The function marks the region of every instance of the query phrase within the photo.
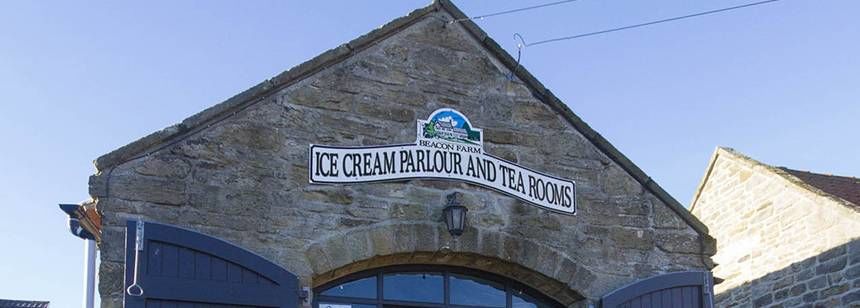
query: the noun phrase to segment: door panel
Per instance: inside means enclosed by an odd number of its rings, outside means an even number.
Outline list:
[[[275,264],[253,253],[222,240],[189,230],[173,226],[149,222],[143,223],[143,250],[137,252],[137,261],[135,257],[138,223],[130,220],[127,224],[125,288],[132,286],[137,269],[137,284],[143,291],[142,296],[135,296],[126,291],[124,295],[124,306],[129,308],[206,307],[230,308],[235,307],[260,307],[297,308],[299,299],[298,281],[296,276]],[[131,293],[138,294],[136,289]]]
[[[713,307],[712,290],[712,278],[709,272],[679,272],[666,274],[642,280],[621,288],[608,294],[601,299],[601,307],[606,308],[614,308],[618,307],[631,308],[651,307],[674,308],[709,308]]]

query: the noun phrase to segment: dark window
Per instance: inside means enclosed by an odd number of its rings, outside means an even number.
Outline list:
[[[328,289],[320,294],[322,295],[340,297],[346,297],[365,298],[374,299],[377,295],[377,277],[375,276],[359,279],[344,283]]]
[[[542,305],[539,305],[539,301],[535,299],[521,291],[513,291],[512,294],[512,308],[535,308],[542,307]]]
[[[491,307],[506,307],[506,292],[503,284],[491,282],[483,279],[457,274],[453,274],[449,276],[450,286],[451,304],[460,305],[482,306]]]
[[[383,299],[388,300],[417,302],[440,303],[444,303],[444,278],[442,273],[387,273],[383,275]]]
[[[319,304],[319,308],[377,308],[377,304],[346,304],[342,303],[324,302],[320,302]]]
[[[316,295],[314,308],[410,308],[423,307],[446,308],[557,308],[562,306],[545,296],[515,281],[491,274],[468,269],[439,266],[396,266],[355,274],[327,284],[315,290]]]

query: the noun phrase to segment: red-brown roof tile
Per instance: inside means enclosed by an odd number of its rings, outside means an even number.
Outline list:
[[[860,179],[852,177],[828,175],[796,170],[781,167],[779,168],[798,178],[807,184],[823,191],[829,194],[840,198],[852,203],[856,209],[860,209]]]

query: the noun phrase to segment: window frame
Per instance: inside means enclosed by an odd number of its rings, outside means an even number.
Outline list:
[[[512,308],[512,304],[514,292],[521,292],[535,300],[539,308],[545,307],[560,308],[565,307],[548,296],[513,279],[475,269],[441,265],[396,265],[354,273],[329,282],[313,289],[314,293],[312,308],[319,308],[319,302],[338,304],[351,304],[374,305],[378,308],[383,308],[384,305],[392,305],[412,307],[457,308],[499,308],[488,306],[460,305],[451,303],[450,278],[452,274],[478,278],[504,286],[505,298],[505,308]],[[411,301],[389,300],[383,298],[383,275],[393,273],[428,273],[441,274],[443,278],[443,303],[417,302]],[[322,295],[322,292],[345,283],[365,278],[376,276],[376,298],[364,298],[333,296]]]

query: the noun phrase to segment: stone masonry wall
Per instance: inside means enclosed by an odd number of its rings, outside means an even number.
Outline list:
[[[99,290],[104,307],[120,307],[122,296],[124,221],[135,217],[182,226],[230,241],[276,262],[300,277],[303,286],[314,286],[348,273],[356,263],[366,267],[402,263],[451,263],[513,277],[567,305],[579,305],[632,281],[665,272],[705,268],[711,249],[701,245],[700,235],[572,127],[563,117],[533,96],[521,81],[508,81],[508,72],[459,25],[445,25],[448,15],[440,10],[338,63],[263,98],[258,103],[152,154],[100,170],[90,180],[90,193],[104,218]],[[349,146],[414,142],[416,120],[441,107],[453,107],[467,115],[475,126],[484,130],[486,152],[534,169],[577,181],[578,216],[565,216],[544,211],[507,196],[466,183],[422,180],[336,186],[308,184],[308,147],[310,143]],[[446,194],[461,191],[469,208],[468,229],[458,240],[451,240],[440,218]],[[444,245],[451,245],[448,253],[436,254]]]
[[[693,213],[709,227],[711,235],[717,239],[717,253],[713,259],[718,265],[714,270],[714,276],[725,279],[723,283],[716,285],[717,307],[839,307],[860,304],[860,214],[828,197],[817,194],[803,188],[779,174],[777,170],[725,149],[719,149],[711,171],[693,208]]]

